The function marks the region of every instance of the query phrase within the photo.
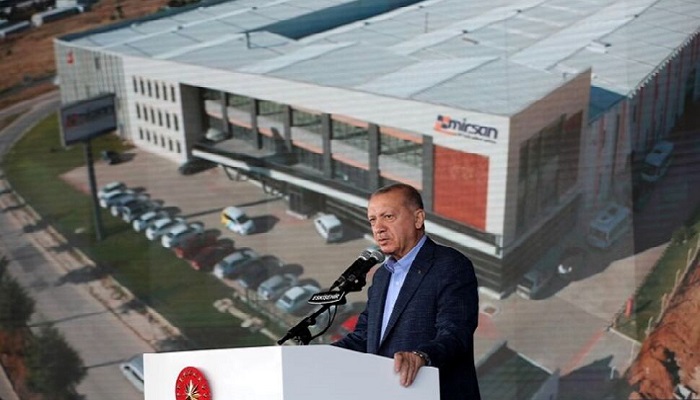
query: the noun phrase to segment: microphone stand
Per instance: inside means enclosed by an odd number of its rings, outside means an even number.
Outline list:
[[[278,340],[276,344],[281,345],[288,340],[292,339],[299,344],[304,345],[308,345],[313,338],[310,332],[309,326],[315,325],[317,317],[327,310],[332,306],[342,305],[346,303],[345,297],[347,293],[352,292],[361,291],[366,283],[366,278],[364,274],[351,281],[349,280],[338,286],[336,290],[342,294],[338,299],[330,303],[324,304],[318,309],[303,319],[293,327],[289,329],[285,336]]]

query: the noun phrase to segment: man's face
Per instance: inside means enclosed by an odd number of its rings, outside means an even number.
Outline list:
[[[392,256],[398,260],[414,247],[422,235],[422,228],[425,215],[423,210],[407,207],[401,190],[375,195],[370,198],[368,206],[368,217],[376,243],[384,254]]]

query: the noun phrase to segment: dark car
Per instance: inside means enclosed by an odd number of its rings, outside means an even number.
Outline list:
[[[233,245],[228,241],[220,241],[212,245],[203,248],[190,260],[190,264],[195,270],[204,271],[211,271],[214,265],[220,261],[226,256],[234,251]]]
[[[246,265],[245,269],[236,281],[244,288],[252,290],[256,290],[261,283],[273,275],[278,273],[283,264],[277,257],[269,255],[255,260]]]
[[[202,171],[215,167],[217,164],[211,161],[202,159],[195,158],[187,161],[181,165],[178,169],[179,173],[183,175],[188,175],[195,174]]]
[[[107,164],[112,165],[120,163],[122,160],[121,156],[118,152],[111,150],[103,150],[100,154],[101,159],[107,163]]]
[[[172,248],[177,257],[190,260],[194,258],[203,248],[214,245],[217,240],[216,235],[207,232],[201,235],[193,235]]]

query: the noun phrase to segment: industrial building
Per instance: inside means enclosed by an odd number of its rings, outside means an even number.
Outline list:
[[[700,3],[690,0],[585,0],[496,0],[485,2],[458,0],[393,1],[327,0],[242,0],[213,2],[55,39],[55,53],[64,104],[106,93],[116,93],[119,135],[141,148],[180,163],[196,156],[220,163],[233,176],[244,173],[285,194],[291,211],[304,215],[327,210],[367,230],[365,210],[368,193],[390,182],[405,182],[416,186],[424,196],[428,220],[425,228],[435,239],[463,250],[475,263],[480,285],[500,295],[508,292],[525,272],[574,225],[582,210],[590,210],[615,196],[614,179],[629,175],[633,154],[643,154],[667,134],[688,104],[700,97],[698,68]]]

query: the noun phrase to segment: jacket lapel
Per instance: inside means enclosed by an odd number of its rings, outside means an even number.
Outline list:
[[[382,265],[378,271],[374,274],[372,285],[377,287],[376,288],[378,292],[372,296],[378,299],[373,304],[370,316],[368,320],[368,328],[367,326],[368,336],[367,351],[370,353],[376,353],[379,347],[380,342],[381,328],[383,316],[384,305],[386,301],[387,291],[391,275]],[[373,319],[372,315],[376,315]]]
[[[432,265],[434,242],[428,237],[426,241],[414,260],[407,274],[406,278],[400,291],[395,304],[386,329],[384,337],[380,338],[379,347],[391,333],[393,328],[419,287],[425,275]],[[383,300],[381,303],[382,310],[386,297],[386,289],[383,295]],[[379,331],[381,331],[381,315],[380,322]]]

